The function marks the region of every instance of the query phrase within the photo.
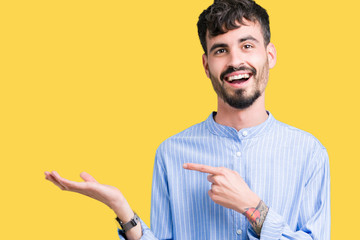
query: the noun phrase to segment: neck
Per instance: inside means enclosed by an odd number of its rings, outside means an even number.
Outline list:
[[[237,109],[232,107],[226,103],[220,98],[218,96],[218,108],[217,113],[215,117],[215,121],[220,124],[227,126],[232,127],[239,131],[240,129],[252,127],[258,125],[262,123],[267,119],[268,115],[265,108],[265,99],[263,94],[249,107],[245,109]]]

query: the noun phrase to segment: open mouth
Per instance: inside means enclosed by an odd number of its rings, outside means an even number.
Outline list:
[[[237,83],[241,83],[246,81],[249,80],[252,75],[253,74],[247,73],[243,73],[245,74],[240,74],[228,76],[225,77],[224,80],[230,83],[236,84]]]

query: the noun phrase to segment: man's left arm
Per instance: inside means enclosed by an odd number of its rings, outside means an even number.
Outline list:
[[[317,164],[313,171],[310,172],[305,188],[296,231],[292,230],[284,218],[269,207],[252,191],[238,173],[229,169],[221,167],[212,167],[204,165],[188,163],[184,165],[185,169],[198,171],[210,174],[207,179],[212,183],[211,188],[208,193],[213,201],[225,207],[230,208],[246,216],[252,227],[248,231],[249,239],[330,239],[330,191],[329,162],[326,150],[322,148],[314,154],[314,160]]]
[[[260,239],[303,239],[330,240],[330,178],[329,159],[325,148],[321,147],[313,155],[312,163],[316,166],[311,168],[308,172],[307,180],[305,184],[304,194],[302,196],[296,231],[292,230],[283,217],[270,207],[262,227]],[[249,229],[248,234],[250,239],[254,240],[260,237],[251,229]]]
[[[234,210],[246,216],[254,230],[259,236],[262,228],[262,227],[269,209],[256,193],[252,191],[240,175],[235,171],[222,167],[213,167],[200,164],[188,163],[182,167],[189,170],[194,170],[209,174],[207,180],[212,183],[211,188],[208,192],[209,196],[215,203]]]

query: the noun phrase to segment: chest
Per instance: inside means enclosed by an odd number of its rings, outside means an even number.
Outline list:
[[[294,143],[290,140],[286,141],[271,141],[266,138],[258,138],[248,139],[241,141],[235,139],[221,138],[216,138],[206,141],[189,141],[185,143],[174,147],[167,166],[169,187],[170,192],[172,191],[174,195],[193,193],[194,196],[199,196],[197,192],[203,192],[206,196],[211,184],[207,180],[207,174],[186,170],[181,167],[185,163],[196,163],[203,164],[215,167],[225,167],[233,170],[239,173],[252,190],[256,193],[265,201],[271,204],[285,206],[289,200],[292,204],[302,191],[302,187],[304,182],[302,177],[306,169],[305,161],[310,155],[302,145]]]

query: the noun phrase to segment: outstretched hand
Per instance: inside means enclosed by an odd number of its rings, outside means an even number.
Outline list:
[[[60,176],[55,170],[51,172],[45,172],[46,179],[52,182],[62,190],[70,191],[79,193],[88,196],[101,202],[107,205],[112,209],[116,208],[117,204],[126,202],[126,200],[120,191],[115,187],[98,183],[91,175],[85,172],[81,172],[80,176],[85,182],[79,182],[71,181]]]
[[[110,207],[121,220],[126,223],[135,215],[122,193],[115,187],[108,185],[98,183],[89,173],[83,172],[79,175],[85,182],[77,182],[66,179],[60,176],[56,171],[49,172],[45,171],[45,178],[53,183],[57,186],[62,190],[80,193],[80,194],[88,196],[105,204]],[[140,224],[126,232],[127,239],[139,239],[142,234],[141,229],[141,225]]]

